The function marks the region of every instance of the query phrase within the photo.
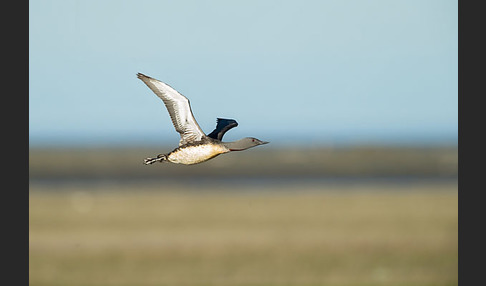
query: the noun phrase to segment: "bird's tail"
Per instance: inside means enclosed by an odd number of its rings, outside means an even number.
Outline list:
[[[160,162],[167,161],[167,155],[165,154],[159,154],[157,157],[153,158],[148,158],[144,159],[144,163],[145,165],[149,165],[154,163],[156,162]]]

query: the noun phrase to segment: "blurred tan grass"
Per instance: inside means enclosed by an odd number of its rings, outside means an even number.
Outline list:
[[[52,193],[48,187],[31,185],[29,207],[29,285],[318,285],[457,285],[458,240],[457,185],[456,184],[404,185],[307,187],[303,189],[262,190],[249,190],[242,186],[239,191],[227,192],[223,189],[201,189],[189,192],[177,187],[164,191],[155,186],[69,186]]]

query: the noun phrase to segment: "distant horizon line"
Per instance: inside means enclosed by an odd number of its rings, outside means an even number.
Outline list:
[[[273,134],[269,134],[268,138],[264,139],[271,142],[271,146],[285,147],[286,146],[366,146],[458,146],[458,135],[430,134],[419,136],[417,135],[413,136],[405,134],[401,135],[385,135],[373,134],[365,136],[361,134],[355,135],[346,134],[329,136],[290,136]],[[179,137],[173,135],[165,139],[160,137],[160,133],[157,137],[145,136],[133,136],[133,134],[127,135],[106,135],[90,135],[67,136],[46,135],[42,136],[29,136],[29,148],[60,147],[130,147],[177,146]],[[233,141],[230,138],[226,141]]]

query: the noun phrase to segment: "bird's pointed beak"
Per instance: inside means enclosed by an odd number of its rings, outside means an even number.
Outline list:
[[[261,141],[260,145],[261,143],[261,145],[271,143],[267,141]]]

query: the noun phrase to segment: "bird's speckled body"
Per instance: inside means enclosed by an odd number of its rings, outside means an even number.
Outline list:
[[[166,156],[167,161],[174,163],[180,164],[184,164],[189,165],[201,163],[213,158],[221,154],[231,151],[222,144],[217,144],[210,142],[207,143],[197,144],[189,144],[185,146],[181,146],[177,148],[168,154]]]

